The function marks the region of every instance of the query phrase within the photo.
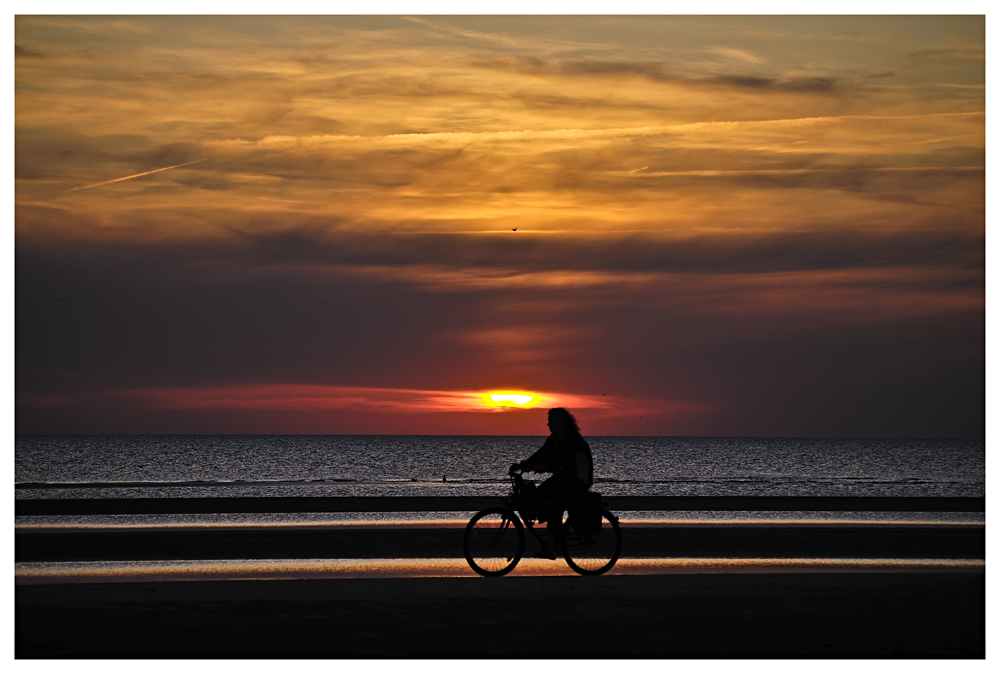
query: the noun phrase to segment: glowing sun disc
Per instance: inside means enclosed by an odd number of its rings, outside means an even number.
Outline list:
[[[513,403],[522,406],[526,404],[532,400],[534,396],[521,394],[514,394],[498,393],[496,394],[490,394],[490,399],[498,404]]]

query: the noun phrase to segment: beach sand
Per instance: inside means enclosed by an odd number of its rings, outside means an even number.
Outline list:
[[[625,528],[621,574],[594,578],[549,575],[561,561],[533,567],[530,560],[509,577],[380,577],[220,580],[192,574],[179,581],[142,573],[127,582],[76,582],[16,580],[16,656],[20,658],[87,657],[311,657],[534,657],[771,658],[804,657],[875,658],[982,658],[985,651],[985,571],[980,569],[843,570],[742,567],[628,575],[628,560],[639,558],[792,558],[984,560],[985,527],[964,525],[778,525],[681,525]],[[205,530],[51,532],[20,530],[16,533],[16,559],[20,564],[96,560],[383,559],[420,558],[449,560],[469,574],[461,557],[461,526],[446,527],[272,528]]]
[[[985,649],[985,572],[695,574],[597,577],[395,578],[280,581],[211,581],[20,585],[16,587],[16,658],[98,657],[303,658],[485,657],[744,658],[984,658]]]

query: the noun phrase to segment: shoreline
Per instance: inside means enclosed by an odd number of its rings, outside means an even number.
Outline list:
[[[54,533],[130,531],[170,532],[211,530],[216,532],[259,530],[263,531],[276,530],[324,531],[332,528],[344,530],[350,529],[369,530],[465,528],[469,518],[453,519],[362,521],[284,522],[196,522],[147,524],[143,523],[94,523],[47,524],[15,523],[15,532],[41,532]],[[985,521],[841,520],[810,519],[790,520],[692,520],[646,519],[628,520],[623,517],[619,523],[623,530],[634,528],[661,528],[678,529],[698,527],[711,527],[715,529],[761,527],[788,528],[826,528],[849,527],[861,530],[891,527],[924,527],[929,529],[956,527],[985,527]]]

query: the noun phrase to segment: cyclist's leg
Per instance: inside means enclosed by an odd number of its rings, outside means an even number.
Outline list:
[[[558,532],[559,540],[570,533],[568,527],[572,514],[579,509],[584,502],[590,487],[576,480],[567,480],[562,486],[559,495],[559,507],[561,508],[558,519],[559,523],[558,528]],[[565,513],[567,515],[565,519],[561,516]]]
[[[561,504],[552,504],[549,506],[546,526],[546,530],[550,537],[550,540],[558,543],[561,539],[563,524],[565,510]]]
[[[538,504],[538,523],[546,522],[546,536],[543,542],[543,556],[554,559],[560,537],[563,511],[562,502],[563,483],[554,476],[541,483],[537,488]]]
[[[550,536],[550,540],[554,542],[561,542],[564,532],[564,515],[567,509],[580,498],[587,487],[575,480],[569,479],[560,479],[553,477],[546,481],[547,488],[546,492],[547,500],[544,506],[547,511],[547,530]]]

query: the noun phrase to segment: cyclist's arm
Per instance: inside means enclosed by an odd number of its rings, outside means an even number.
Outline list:
[[[541,448],[520,464],[523,471],[544,472],[550,472],[554,469],[550,467],[546,463],[551,461],[554,451],[557,446],[554,436],[550,435]]]

